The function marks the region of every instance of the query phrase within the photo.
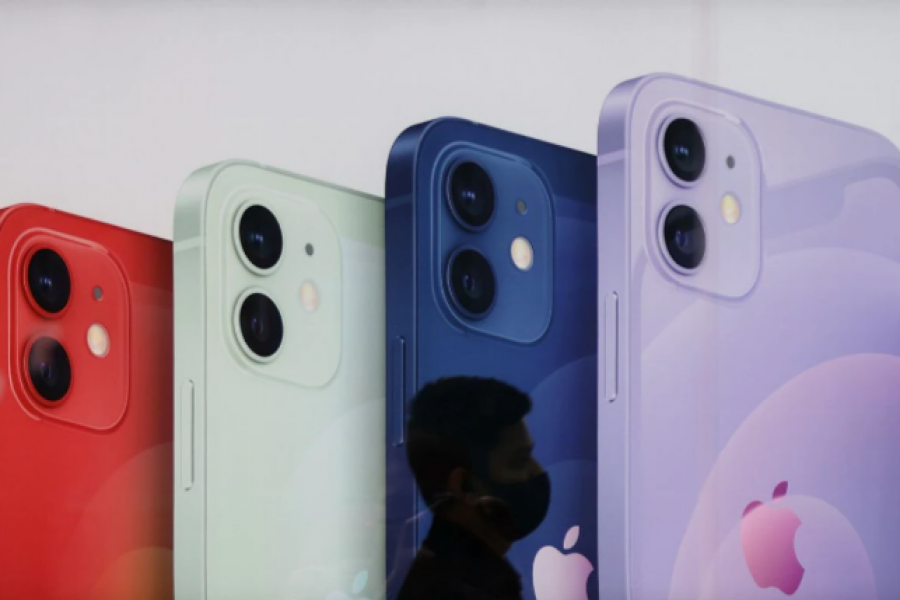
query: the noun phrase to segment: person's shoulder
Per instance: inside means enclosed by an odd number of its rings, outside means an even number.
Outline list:
[[[396,600],[495,600],[481,591],[457,580],[451,580],[436,578],[429,581],[423,581],[420,585],[410,586],[404,586],[403,590]]]
[[[481,600],[486,597],[480,592],[459,579],[458,574],[453,569],[427,550],[423,548],[414,559],[400,592],[396,600]]]
[[[443,596],[435,595],[444,587],[446,574],[435,556],[423,548],[417,554],[411,565],[404,581],[399,595],[396,600],[423,600],[427,599],[446,600]]]

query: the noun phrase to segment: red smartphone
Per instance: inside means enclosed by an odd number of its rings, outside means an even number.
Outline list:
[[[31,600],[153,600],[172,598],[172,243],[38,205],[17,205],[0,211],[1,301],[4,334],[0,380],[0,598]]]

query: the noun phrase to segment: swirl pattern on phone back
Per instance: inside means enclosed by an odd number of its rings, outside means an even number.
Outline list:
[[[900,412],[900,154],[893,143],[869,131],[673,76],[653,76],[621,84],[605,103],[600,125],[598,161],[600,288],[602,328],[600,389],[609,392],[601,401],[598,421],[601,597],[640,600],[738,600],[775,597],[870,600],[900,596],[900,458],[896,446]],[[706,166],[697,184],[671,186],[659,130],[674,116],[695,115],[706,140]],[[707,231],[706,262],[690,273],[674,268],[666,252],[665,214],[672,203],[695,206]],[[745,248],[731,249],[741,230],[748,234]]]
[[[381,452],[384,406],[383,204],[381,199],[247,161],[228,161],[196,171],[181,189],[175,223],[176,428],[175,457],[175,598],[216,600],[345,598],[348,593],[378,598],[383,588],[384,459]],[[239,235],[244,216],[254,207],[266,208],[275,219],[284,247],[268,271],[256,268]],[[250,292],[270,298],[283,325],[279,348],[269,357],[259,355],[247,344],[274,338],[274,322],[260,312],[245,320],[243,313]],[[249,240],[275,239],[271,226]],[[193,398],[184,398],[184,381],[192,382]]]
[[[172,379],[172,279],[171,242],[38,205],[22,204],[0,210],[0,251],[5,261],[0,273],[0,309],[4,317],[0,379],[0,599],[77,600],[166,600],[172,597],[172,411],[169,399]],[[51,340],[63,354],[32,354],[38,340]],[[35,256],[44,251],[57,255],[56,268],[36,267]]]
[[[596,218],[593,156],[477,123],[449,118],[410,127],[395,142],[388,165],[386,189],[387,331],[390,349],[399,338],[405,341],[405,366],[401,367],[394,352],[389,360],[393,373],[403,372],[403,385],[392,385],[388,403],[386,519],[389,599],[403,582],[406,568],[427,532],[430,513],[415,488],[402,439],[404,405],[422,385],[443,377],[466,375],[493,377],[510,383],[530,394],[534,407],[526,419],[536,446],[535,454],[553,482],[549,513],[538,529],[514,545],[507,557],[522,577],[523,597],[529,600],[596,598],[595,550],[596,544],[596,449],[594,425],[596,412],[596,280]],[[480,246],[496,270],[497,302],[484,320],[465,320],[448,299],[446,272],[451,248]],[[489,229],[479,234],[464,233],[449,213],[446,191],[450,165],[463,160],[474,161],[489,171],[496,187],[497,211]],[[516,274],[510,255],[510,241],[527,234],[535,250],[534,266],[526,275]],[[528,203],[527,214],[517,213],[516,200]]]

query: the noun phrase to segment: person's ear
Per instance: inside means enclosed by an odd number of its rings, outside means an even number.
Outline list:
[[[453,496],[461,499],[470,504],[476,502],[471,476],[468,470],[461,467],[452,470],[448,477],[448,489]]]

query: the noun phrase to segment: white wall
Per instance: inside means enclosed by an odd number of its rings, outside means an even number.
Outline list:
[[[894,57],[900,57],[900,3],[864,1],[831,2],[721,1],[454,1],[445,0],[219,3],[194,1],[45,3],[0,1],[0,205],[26,201],[41,203],[164,237],[171,237],[171,214],[179,184],[195,168],[230,157],[249,158],[371,192],[382,192],[384,163],[393,138],[408,125],[442,115],[461,116],[592,152],[598,112],[606,93],[621,80],[654,71],[672,71],[873,128],[900,142],[900,75]]]

